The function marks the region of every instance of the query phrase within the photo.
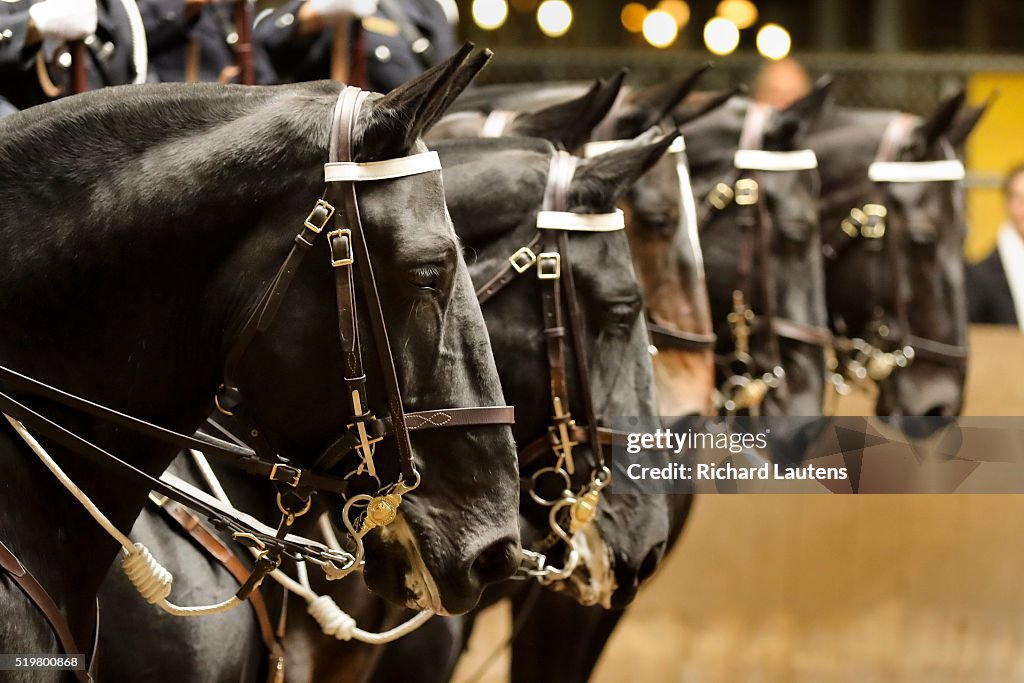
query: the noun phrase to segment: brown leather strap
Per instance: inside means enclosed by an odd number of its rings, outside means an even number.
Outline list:
[[[508,259],[505,265],[476,291],[476,295],[481,306],[488,301],[519,275],[526,272],[532,267],[536,260],[537,251],[541,242],[541,235],[537,235],[527,246],[519,250]]]
[[[831,331],[823,327],[776,316],[771,319],[772,331],[776,336],[811,345],[825,347],[831,346],[833,339]],[[763,319],[759,318],[755,321],[755,325],[763,327]]]
[[[235,41],[233,49],[239,74],[239,82],[244,85],[254,85],[256,81],[253,42],[252,32],[254,20],[254,7],[251,0],[236,0],[234,8],[235,32]]]
[[[65,655],[86,655],[77,645],[69,625],[55,602],[50,595],[7,546],[0,542],[0,569],[7,573],[25,594],[47,621]],[[83,683],[90,683],[93,679],[87,670],[74,670],[74,674],[77,680]]]
[[[717,336],[713,334],[705,334],[685,331],[655,322],[651,310],[646,310],[646,324],[652,344],[659,349],[675,349],[693,351],[713,350],[717,341]]]
[[[399,387],[394,359],[391,350],[378,289],[376,283],[368,245],[362,224],[354,182],[333,183],[332,190],[340,201],[348,228],[351,232],[355,265],[360,275],[362,289],[381,373],[393,431],[399,453],[399,464],[402,477],[410,484],[418,478]],[[344,89],[339,97],[338,110],[341,116],[336,118],[332,137],[331,162],[353,161],[352,142],[358,113],[368,93],[352,86]],[[341,229],[342,215],[335,215],[335,229]]]
[[[519,468],[523,469],[532,463],[538,457],[550,453],[552,448],[557,444],[556,434],[549,433],[531,442],[519,451]],[[598,444],[602,446],[615,446],[626,447],[629,435],[624,432],[615,431],[604,427],[600,427],[596,430],[598,438]],[[581,443],[589,444],[593,443],[590,430],[584,426],[573,425],[570,430],[572,440]]]
[[[241,586],[249,578],[250,570],[226,544],[204,525],[200,519],[183,506],[173,501],[167,500],[159,504],[160,509],[190,535],[205,552],[223,565]],[[270,652],[280,651],[280,646],[276,639],[266,603],[261,592],[257,589],[249,593],[248,600],[256,617],[264,644]]]

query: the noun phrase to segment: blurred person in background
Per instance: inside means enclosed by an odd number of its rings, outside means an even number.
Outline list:
[[[804,67],[794,59],[789,58],[776,61],[768,61],[760,69],[756,77],[752,94],[755,101],[780,109],[786,108],[809,93],[811,89],[811,81]]]
[[[272,84],[277,80],[268,55],[253,44],[239,46],[240,33],[236,11],[240,4],[252,0],[138,0],[148,39],[151,70],[159,82],[204,82],[237,83],[242,82],[236,47],[252,49],[255,84]],[[252,22],[252,12],[248,11],[248,22]]]
[[[133,41],[130,15],[138,11],[133,0],[0,0],[0,116],[73,93],[71,43],[83,40],[86,66],[85,90],[130,83],[136,80],[136,68],[146,69],[144,65],[137,67],[133,58]]]
[[[275,11],[261,14],[256,26],[256,41],[268,51],[282,80],[293,82],[330,78],[380,92],[387,92],[448,57],[455,49],[458,14],[454,0],[289,0]]]
[[[1015,325],[1024,331],[1024,164],[1020,164],[1009,172],[1003,184],[1007,218],[999,228],[996,248],[982,261],[969,267],[967,273],[967,287],[970,322]]]

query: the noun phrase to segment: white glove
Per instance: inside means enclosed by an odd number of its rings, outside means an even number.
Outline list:
[[[96,0],[45,0],[29,6],[29,16],[36,30],[42,38],[64,41],[82,40],[96,33],[98,16]]]
[[[370,16],[376,13],[378,6],[377,0],[308,0],[309,7],[315,14],[325,20],[329,21],[340,18],[346,15],[352,15],[359,18]]]

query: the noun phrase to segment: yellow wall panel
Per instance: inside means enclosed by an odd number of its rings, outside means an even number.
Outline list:
[[[968,90],[969,101],[974,105],[985,101],[993,91],[999,91],[999,96],[967,141],[967,159],[973,186],[967,192],[967,211],[969,230],[965,252],[972,262],[984,258],[994,246],[997,228],[1004,218],[1004,212],[1000,184],[1005,173],[1009,168],[1024,161],[1024,73],[988,73],[980,72],[970,78]]]

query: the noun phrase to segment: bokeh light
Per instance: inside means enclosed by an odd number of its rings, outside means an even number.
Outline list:
[[[621,23],[626,30],[632,33],[638,33],[642,31],[643,27],[643,23],[648,11],[645,6],[637,2],[630,2],[623,7],[620,16]]]
[[[503,25],[507,18],[509,9],[506,0],[473,0],[471,11],[474,21],[481,29],[490,30],[494,30]]]
[[[542,32],[549,37],[559,37],[565,34],[571,26],[573,18],[572,10],[568,3],[563,0],[544,0],[537,9],[537,22]]]
[[[675,18],[667,12],[660,10],[655,10],[648,13],[643,23],[643,35],[646,41],[653,46],[660,48],[668,47],[677,39],[678,29]]]
[[[708,50],[714,54],[722,56],[730,54],[735,51],[739,43],[740,35],[738,27],[730,20],[720,17],[716,17],[709,20],[704,27],[703,35],[705,44]]]
[[[716,12],[717,16],[729,20],[738,28],[742,30],[750,27],[758,20],[758,12],[757,8],[751,0],[723,0],[717,5]]]
[[[655,11],[663,11],[671,15],[674,19],[678,28],[682,28],[689,22],[690,16],[690,6],[683,0],[661,0],[655,8]]]
[[[780,60],[789,54],[791,47],[791,39],[789,34],[783,27],[776,24],[769,23],[761,27],[757,34],[756,41],[757,49],[763,57],[774,60]]]

